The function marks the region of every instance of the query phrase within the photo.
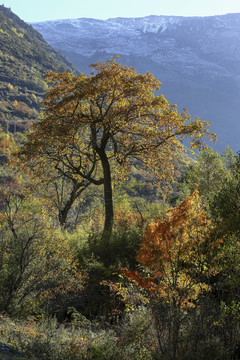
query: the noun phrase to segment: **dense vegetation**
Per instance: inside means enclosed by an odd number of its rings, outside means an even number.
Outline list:
[[[77,72],[77,69],[66,60],[63,56],[48,45],[40,34],[20,19],[7,8],[0,5],[0,108],[0,119],[1,123],[6,129],[7,125],[12,132],[18,130],[24,131],[28,124],[39,116],[40,105],[46,91],[47,87],[44,76],[48,71],[54,70],[60,72],[66,71]]]
[[[48,75],[50,85],[43,104],[42,118],[32,126],[31,131],[21,135],[17,130],[12,134],[1,129],[0,138],[0,341],[17,349],[31,359],[107,359],[137,359],[188,360],[237,359],[240,355],[240,283],[240,249],[239,242],[240,220],[240,157],[227,148],[220,154],[204,146],[209,124],[189,117],[186,111],[181,114],[164,97],[154,94],[160,83],[150,74],[140,75],[132,68],[125,67],[113,60],[92,65],[93,72],[90,76],[52,73]],[[187,155],[183,140],[190,142],[190,148],[201,150],[193,156]],[[9,13],[7,25],[13,15]],[[29,120],[35,120],[30,113]],[[12,92],[13,82],[9,83]]]

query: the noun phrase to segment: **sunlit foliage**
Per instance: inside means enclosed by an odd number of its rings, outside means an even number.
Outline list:
[[[198,148],[202,146],[204,137],[214,138],[213,134],[209,134],[208,127],[209,123],[196,119],[192,120],[185,109],[182,114],[178,114],[176,105],[171,105],[163,95],[154,95],[160,88],[160,82],[151,73],[138,74],[134,68],[120,65],[115,58],[102,63],[91,64],[93,71],[89,76],[83,73],[77,76],[69,73],[58,74],[54,73],[48,74],[47,79],[51,86],[48,92],[43,105],[43,119],[33,129],[29,136],[22,153],[35,169],[37,176],[43,176],[43,172],[49,166],[61,176],[70,179],[78,187],[89,185],[103,185],[104,189],[105,215],[105,234],[111,234],[113,223],[112,168],[113,161],[121,168],[128,168],[136,160],[149,170],[153,171],[161,179],[174,177],[174,161],[184,149],[181,141],[185,138],[190,138],[190,148]],[[109,240],[109,235],[104,238]]]

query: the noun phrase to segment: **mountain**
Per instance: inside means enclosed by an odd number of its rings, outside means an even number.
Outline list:
[[[83,72],[89,72],[89,63],[105,60],[116,54],[120,54],[120,61],[125,64],[133,66],[140,72],[152,72],[162,83],[161,92],[172,102],[178,104],[179,109],[188,108],[193,117],[197,115],[202,119],[213,123],[212,130],[216,131],[218,135],[217,149],[222,150],[226,145],[230,145],[234,151],[240,150],[239,138],[240,128],[240,14],[228,14],[219,16],[201,17],[150,16],[142,18],[117,18],[105,20],[100,20],[84,18],[49,21],[32,24],[35,29],[40,32],[48,43],[63,54]]]
[[[4,128],[8,127],[11,130],[23,131],[30,121],[35,119],[39,116],[40,105],[47,87],[44,78],[44,74],[50,71],[55,71],[59,72],[66,71],[77,72],[78,70],[58,52],[49,45],[38,32],[19,18],[9,9],[0,5],[0,123]]]

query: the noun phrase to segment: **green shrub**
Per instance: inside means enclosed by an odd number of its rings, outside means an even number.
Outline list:
[[[123,327],[128,326],[123,324],[118,335],[115,330],[106,330],[100,329],[95,331],[88,327],[86,328],[79,326],[77,327],[71,323],[59,325],[55,318],[51,319],[33,319],[20,323],[7,318],[0,318],[0,327],[1,341],[19,350],[31,359],[58,360],[80,360],[84,359],[101,360],[115,360],[144,359],[148,360],[152,359],[151,353],[145,345],[136,337],[130,336],[128,340],[124,337],[130,335],[129,330],[123,331]]]

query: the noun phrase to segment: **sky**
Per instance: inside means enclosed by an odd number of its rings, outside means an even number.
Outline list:
[[[187,16],[205,16],[220,15],[230,13],[240,13],[240,0],[2,0],[4,5],[9,8],[25,22],[33,22],[49,20],[75,18],[79,18],[83,17],[99,19],[105,19],[117,17],[142,17],[150,15],[164,15]]]

